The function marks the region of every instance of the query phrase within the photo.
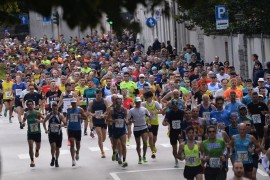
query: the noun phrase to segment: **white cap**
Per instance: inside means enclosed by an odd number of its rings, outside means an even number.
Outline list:
[[[77,99],[76,98],[72,98],[71,101],[71,103],[77,103]]]
[[[140,97],[136,97],[135,100],[135,102],[141,102],[142,101]]]
[[[259,78],[258,81],[260,81],[264,82],[264,78]]]
[[[144,74],[140,74],[139,77],[139,78],[144,77],[146,76]]]

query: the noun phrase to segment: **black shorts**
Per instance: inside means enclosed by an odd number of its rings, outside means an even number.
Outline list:
[[[77,131],[71,130],[68,129],[68,136],[69,140],[71,138],[73,138],[77,141],[81,141],[81,136],[82,132],[81,131]]]
[[[170,131],[170,144],[172,145],[176,145],[177,143],[178,140],[179,142],[179,136],[181,132],[177,131],[179,132]]]
[[[3,99],[4,104],[6,102],[11,102],[11,99]]]
[[[15,107],[22,107],[23,108],[22,102],[18,100],[15,100],[15,105],[14,103]]]
[[[258,169],[259,157],[259,156],[256,152],[253,156],[252,154],[253,162],[253,167],[257,169]]]
[[[100,127],[102,129],[107,129],[107,124],[94,124],[95,127]]]
[[[50,133],[48,136],[50,144],[55,143],[57,148],[61,148],[62,144],[62,138],[63,140],[62,131],[60,134],[56,133]]]
[[[244,171],[247,172],[252,172],[253,170],[253,163],[248,163],[250,164],[244,164]]]
[[[195,167],[188,166],[185,166],[184,170],[184,174],[183,172],[185,178],[188,179],[193,179],[199,174],[203,174],[203,169],[201,165],[197,166],[193,166]]]
[[[80,107],[84,110],[86,111],[86,105],[81,105]]]
[[[119,131],[115,132],[117,131],[113,131],[112,136],[114,139],[117,139],[123,136],[124,135],[126,135],[126,130],[121,130]]]
[[[35,142],[40,143],[41,141],[41,133],[36,133],[38,134],[27,134],[27,140],[31,140]]]
[[[136,139],[137,138],[141,137],[141,135],[147,132],[148,132],[148,128],[142,130],[136,131],[133,132]]]
[[[264,130],[263,132],[264,126],[261,124],[257,125],[254,125],[256,130],[256,132],[258,136],[258,137],[262,139],[264,135]]]
[[[155,137],[156,136],[158,135],[158,131],[159,125],[150,125],[152,126],[148,128],[150,133],[151,131]]]

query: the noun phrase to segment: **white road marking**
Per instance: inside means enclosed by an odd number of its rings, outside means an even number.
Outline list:
[[[258,173],[263,176],[267,177],[269,175],[267,174],[263,171],[259,169],[257,169],[257,173]]]
[[[183,170],[185,168],[163,168],[161,169],[156,169],[140,170],[133,170],[122,172],[111,172],[110,174],[114,180],[121,180],[117,174],[131,173],[144,172],[156,171],[160,171],[175,170],[179,170],[179,169]]]
[[[18,154],[19,159],[30,159],[29,154]]]
[[[166,148],[172,147],[171,146],[171,144],[159,144],[162,146]]]
[[[96,151],[100,151],[100,148],[98,147],[89,147],[88,149],[94,152]],[[109,151],[110,149],[106,147],[103,147],[104,151]]]

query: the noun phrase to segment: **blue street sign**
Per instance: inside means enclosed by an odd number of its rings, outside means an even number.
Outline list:
[[[28,24],[29,24],[29,22],[28,15],[19,15],[20,21],[21,19],[21,24],[25,24],[23,25]]]
[[[228,11],[224,5],[218,5],[220,6],[215,6],[215,11],[216,25],[216,29],[219,30],[223,29],[227,29],[229,25],[228,15]]]
[[[151,17],[146,20],[146,25],[150,28],[154,27],[155,26],[157,22],[156,21],[153,17]]]

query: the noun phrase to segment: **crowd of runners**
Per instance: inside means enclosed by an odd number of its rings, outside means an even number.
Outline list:
[[[147,163],[147,150],[151,151],[151,159],[159,158],[156,145],[158,134],[159,126],[168,126],[168,140],[172,147],[172,155],[175,160],[175,167],[179,166],[179,161],[185,160],[184,177],[188,179],[192,179],[221,180],[226,180],[229,161],[233,164],[236,178],[244,177],[255,180],[259,162],[270,176],[269,164],[270,152],[270,120],[269,112],[270,72],[264,69],[256,54],[251,55],[254,62],[253,77],[250,79],[243,79],[228,61],[220,60],[218,56],[210,60],[202,60],[199,53],[194,46],[188,44],[181,50],[172,48],[170,42],[160,43],[157,38],[152,46],[146,47],[137,39],[135,34],[127,31],[120,38],[111,33],[99,35],[96,30],[91,34],[81,39],[74,37],[65,38],[62,34],[59,40],[50,39],[45,35],[39,39],[27,36],[23,42],[7,37],[0,40],[0,57],[1,65],[5,67],[5,78],[1,82],[0,112],[9,119],[9,123],[17,123],[13,116],[18,117],[18,128],[22,129],[27,128],[27,137],[31,162],[30,166],[35,168],[35,158],[39,157],[42,125],[48,137],[51,147],[51,166],[59,167],[59,159],[60,149],[62,145],[63,133],[67,133],[73,167],[79,160],[82,134],[98,138],[98,144],[102,158],[110,157],[124,168],[128,166],[127,148],[133,135],[135,139],[138,158],[138,164]],[[114,153],[106,155],[103,146],[108,135]],[[268,62],[266,69],[270,69]]]

